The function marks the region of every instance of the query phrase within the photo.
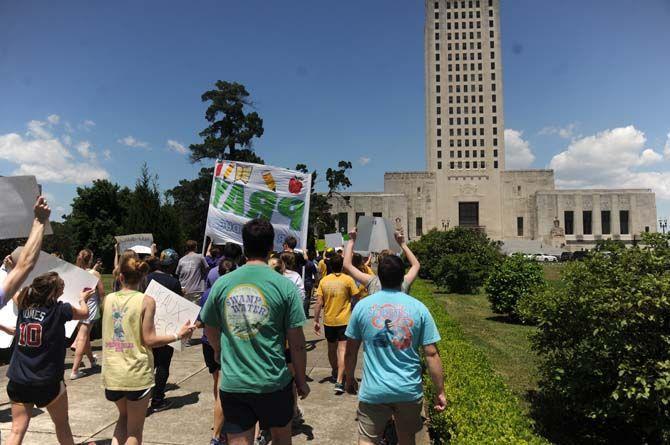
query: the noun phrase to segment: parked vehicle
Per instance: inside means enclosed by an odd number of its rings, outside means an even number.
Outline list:
[[[559,260],[562,262],[565,262],[570,261],[573,259],[573,255],[572,252],[563,252]]]
[[[542,262],[557,262],[558,260],[557,256],[544,254],[539,254],[534,257],[535,261]]]
[[[576,261],[580,261],[585,259],[587,257],[588,253],[588,251],[577,251],[572,254],[572,260]]]

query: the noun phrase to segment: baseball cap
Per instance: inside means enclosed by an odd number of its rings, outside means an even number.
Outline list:
[[[163,266],[170,266],[178,262],[179,256],[175,250],[171,249],[166,249],[161,252],[160,257],[160,264]]]

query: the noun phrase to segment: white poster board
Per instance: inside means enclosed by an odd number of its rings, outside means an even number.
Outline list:
[[[200,307],[166,288],[152,279],[144,294],[151,297],[156,301],[155,326],[157,335],[172,335],[178,332],[181,327],[188,321],[195,323],[200,311]],[[182,351],[182,342],[178,341],[170,344],[175,350]]]
[[[360,216],[357,225],[357,236],[354,246],[354,250],[358,252],[363,251],[378,253],[384,250],[390,250],[395,253],[399,253],[402,250],[395,240],[395,229],[391,221],[381,217]]]
[[[34,218],[34,205],[40,192],[35,176],[16,176],[14,177],[0,177],[0,239],[26,238],[30,233]],[[45,228],[45,234],[49,235],[53,233],[49,223]]]
[[[325,234],[325,242],[327,247],[330,248],[339,249],[343,248],[344,244],[344,240],[342,234],[340,233],[333,233],[331,234]]]
[[[150,250],[153,243],[153,235],[150,233],[146,233],[142,234],[134,234],[114,237],[119,245],[119,252],[121,255],[124,251],[136,246],[140,246],[148,248]]]
[[[242,245],[242,228],[246,222],[254,218],[264,218],[272,223],[275,233],[274,250],[282,251],[285,238],[291,236],[296,238],[301,249],[306,251],[310,196],[311,192],[311,175],[278,167],[249,163],[225,161],[217,161],[215,165],[205,234],[211,238],[214,244],[223,244],[230,242]]]
[[[63,294],[58,301],[66,302],[75,307],[79,307],[80,295],[84,288],[89,288],[94,289],[97,285],[99,279],[92,274],[78,267],[45,252],[41,252],[36,265],[23,284],[23,287],[30,285],[34,278],[47,272],[57,272],[64,281],[65,285]],[[17,314],[15,306],[10,301],[0,312],[0,324],[15,326],[16,322]],[[78,326],[78,321],[73,320],[65,324],[66,337],[70,338]],[[3,337],[10,337],[9,343],[11,344],[11,337],[4,333],[0,333],[0,344],[5,344],[7,340]],[[11,255],[16,259],[19,255],[22,247],[18,247]]]

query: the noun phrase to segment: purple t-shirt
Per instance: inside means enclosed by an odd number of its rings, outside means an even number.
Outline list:
[[[212,288],[215,282],[219,277],[220,276],[218,267],[214,267],[216,268],[211,269],[208,273],[206,281],[206,289],[208,290]]]

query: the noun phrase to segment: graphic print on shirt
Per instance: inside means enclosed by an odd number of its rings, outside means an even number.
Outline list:
[[[370,311],[372,325],[379,331],[374,337],[373,344],[376,347],[384,348],[389,346],[389,344],[393,345],[396,349],[403,350],[411,347],[413,338],[411,329],[414,325],[414,321],[408,314],[403,305],[385,304],[371,306]]]
[[[133,342],[126,342],[125,334],[123,326],[123,320],[128,309],[126,308],[121,308],[116,305],[112,305],[113,333],[112,341],[108,341],[106,344],[106,348],[113,349],[117,352],[123,352],[126,350],[133,349],[134,347]]]
[[[41,322],[46,318],[46,312],[40,310],[35,308],[30,308],[22,310],[22,320],[25,320],[19,324],[19,336],[18,345],[24,347],[39,348],[42,344],[42,327]]]
[[[232,289],[226,298],[225,303],[225,317],[227,325],[231,333],[240,339],[247,340],[256,336],[261,326],[264,325],[269,316],[269,310],[264,296],[262,292],[258,287],[248,284],[241,284]]]

